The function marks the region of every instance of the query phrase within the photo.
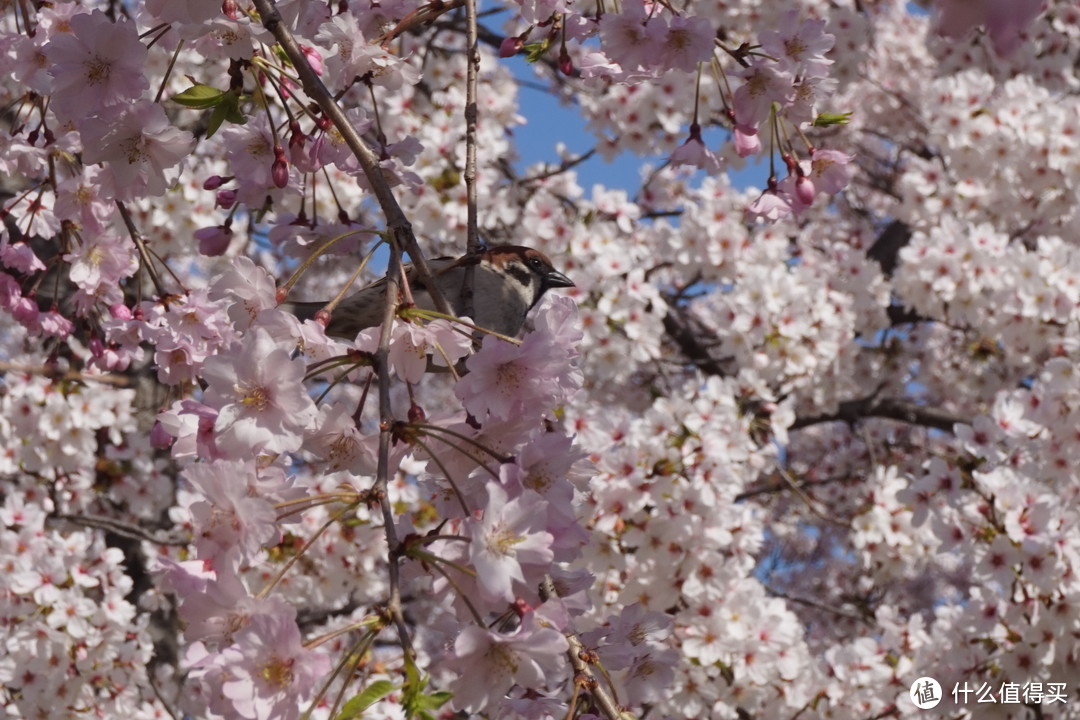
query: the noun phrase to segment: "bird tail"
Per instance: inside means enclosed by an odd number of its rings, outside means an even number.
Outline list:
[[[289,312],[298,317],[301,321],[305,320],[314,319],[315,314],[326,305],[326,301],[310,301],[306,302],[287,302],[280,305],[279,309]]]

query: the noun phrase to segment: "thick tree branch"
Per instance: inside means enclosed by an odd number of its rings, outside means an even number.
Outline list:
[[[702,344],[701,339],[693,330],[688,321],[678,310],[672,310],[666,314],[663,320],[664,327],[668,336],[692,364],[708,375],[726,376],[728,374],[717,359],[713,358],[706,347]]]
[[[797,418],[789,429],[796,430],[818,424],[841,421],[851,425],[861,420],[874,417],[894,420],[952,433],[955,425],[968,421],[942,411],[897,398],[883,398],[874,396],[844,401],[840,403],[836,413],[814,416]]]
[[[898,220],[894,220],[884,229],[867,252],[867,257],[878,263],[886,277],[891,277],[898,263],[898,257],[900,250],[907,245],[912,236],[912,232],[908,225]]]

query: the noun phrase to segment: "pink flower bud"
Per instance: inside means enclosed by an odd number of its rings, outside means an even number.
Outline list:
[[[761,147],[761,142],[756,128],[736,124],[734,131],[734,142],[736,151],[740,157],[747,157],[760,151]]]
[[[227,210],[232,208],[236,201],[237,194],[237,190],[221,190],[216,194],[215,207],[219,207]]]
[[[158,449],[168,449],[172,444],[174,439],[158,420],[153,426],[150,433],[150,441],[152,446]]]
[[[213,175],[203,182],[203,190],[215,190],[222,186],[227,180],[218,175]]]
[[[199,240],[199,250],[201,254],[213,257],[223,255],[228,248],[231,242],[232,234],[231,229],[224,226],[214,226],[200,229],[194,233],[195,238]]]
[[[321,54],[314,48],[307,46],[301,46],[302,52],[308,61],[315,73],[319,75],[323,75],[323,64]]]
[[[10,309],[12,316],[22,325],[27,326],[35,322],[40,315],[40,311],[35,301],[26,297],[20,297]]]
[[[522,38],[515,36],[505,38],[500,44],[498,54],[500,58],[508,58],[513,56],[520,52],[524,45]]]
[[[289,177],[288,164],[285,158],[285,154],[284,150],[279,144],[274,147],[275,159],[272,165],[271,174],[274,185],[279,188],[284,188],[288,183]]]
[[[795,194],[799,201],[805,205],[809,205],[813,202],[816,192],[813,182],[804,175],[797,178],[795,184]]]
[[[132,310],[122,303],[116,303],[109,307],[110,316],[115,319],[124,321],[131,320],[133,316]]]
[[[223,0],[221,8],[222,13],[232,20],[239,20],[241,16],[241,12],[236,0]]]
[[[560,54],[558,61],[558,67],[560,72],[568,76],[572,74],[574,69],[573,63],[568,53],[564,49]]]

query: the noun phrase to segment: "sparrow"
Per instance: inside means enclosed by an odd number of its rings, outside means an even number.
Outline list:
[[[473,321],[478,327],[514,338],[521,332],[527,314],[549,289],[573,287],[575,283],[554,268],[549,258],[538,250],[524,246],[498,245],[483,252],[473,274]],[[335,308],[325,331],[330,336],[351,340],[363,329],[379,325],[384,317],[386,282],[385,277],[346,298]],[[464,296],[466,269],[471,262],[464,257],[454,258],[442,257],[428,261],[435,282],[456,315],[463,315],[465,306]],[[407,263],[405,270],[414,303],[419,309],[436,310],[433,299],[419,279],[412,265]],[[313,318],[326,302],[294,302],[284,306],[302,320]]]

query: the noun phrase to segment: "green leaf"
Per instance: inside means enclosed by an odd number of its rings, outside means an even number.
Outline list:
[[[448,691],[439,691],[432,693],[419,696],[416,700],[416,709],[422,713],[427,710],[437,710],[453,697],[453,693]]]
[[[208,138],[212,136],[226,120],[234,124],[244,125],[248,119],[240,110],[239,106],[240,98],[235,92],[230,91],[223,94],[223,98],[214,108],[208,121],[207,134]]]
[[[341,711],[337,716],[336,720],[354,720],[362,715],[365,710],[397,689],[395,685],[387,680],[380,680],[374,682],[357,695],[345,703]]]
[[[219,106],[215,107],[208,121],[207,134],[208,138],[213,136],[220,127],[224,121],[228,110],[222,105]]]
[[[814,121],[813,125],[816,127],[826,127],[834,125],[842,125],[848,123],[852,112],[844,113],[820,113]]]
[[[210,86],[201,84],[197,84],[173,96],[171,100],[186,107],[196,109],[206,109],[218,106],[224,99],[227,93]]]
[[[550,46],[550,42],[547,38],[542,41],[535,43],[524,45],[522,49],[526,51],[526,60],[531,63],[538,62]]]
[[[402,687],[402,704],[407,718],[420,718],[424,720],[437,720],[428,710],[436,710],[450,700],[453,694],[445,691],[439,691],[428,694],[423,692],[427,687],[430,679],[427,675],[422,677],[412,658],[406,656],[405,661],[406,682]]]

